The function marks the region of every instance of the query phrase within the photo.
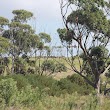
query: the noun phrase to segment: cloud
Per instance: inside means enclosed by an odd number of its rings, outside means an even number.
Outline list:
[[[1,10],[0,9],[0,14],[7,16],[5,15],[9,14],[10,16],[9,12],[10,14],[12,10],[19,9],[25,9],[31,11],[35,14],[36,17],[40,17],[42,19],[56,19],[54,18],[59,19],[61,19],[59,4],[59,0],[2,0],[0,4]]]

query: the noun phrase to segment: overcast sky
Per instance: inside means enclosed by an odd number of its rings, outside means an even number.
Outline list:
[[[35,24],[35,20],[30,23],[32,24],[34,28],[35,26],[36,23],[36,31],[37,33],[41,32],[45,32],[51,35],[53,40],[53,44],[54,42],[55,44],[59,42],[58,39],[57,33],[56,30],[61,27],[63,27],[63,25],[60,12],[59,0],[1,0],[0,3],[0,16],[1,16],[11,19],[13,17],[12,12],[14,10],[19,9],[23,9],[28,10],[34,13],[34,15],[36,18],[36,22]]]

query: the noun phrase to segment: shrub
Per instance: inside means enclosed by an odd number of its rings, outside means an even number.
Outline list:
[[[29,85],[27,86],[26,87],[21,89],[17,97],[17,102],[22,105],[27,106],[31,106],[31,107],[35,105],[40,99],[40,98],[44,95],[39,92],[39,88],[34,88],[34,89]]]
[[[59,85],[58,87],[58,81],[52,78],[53,77],[49,77],[42,75],[43,76],[39,75],[32,74],[34,75],[30,74],[32,75],[26,75],[25,78],[29,80],[27,81],[31,84],[29,85],[32,85],[33,89],[34,88],[38,87],[40,91],[41,90],[42,92],[42,90],[46,92],[48,95],[54,96],[57,95],[55,96],[60,96],[62,91],[61,90]]]
[[[19,90],[23,88],[24,87],[25,87],[29,85],[28,79],[25,79],[27,78],[23,75],[19,74],[14,74],[14,75],[0,76],[0,82],[3,78],[4,80],[7,79],[12,78],[15,82],[16,80],[16,85],[18,89]]]
[[[61,93],[71,93],[69,94],[73,93],[74,89],[74,87],[73,83],[66,78],[63,79],[62,78],[59,82],[58,80],[58,86],[59,86],[61,91],[63,92]]]
[[[14,68],[14,72],[17,74],[26,74],[27,70],[26,67],[27,63],[24,59],[20,58],[16,57],[18,58],[16,58],[14,64],[15,62]]]
[[[73,74],[73,75],[67,77],[68,81],[69,80],[73,83],[75,91],[76,91],[80,94],[83,95],[87,95],[93,92],[94,90],[94,88],[87,83],[82,77],[77,74]]]
[[[49,77],[42,75],[43,76],[40,75],[33,74],[29,75],[25,75],[25,77],[28,81],[31,86],[32,84],[32,87],[36,88],[34,87],[38,87],[42,89],[46,87],[49,87],[50,88],[54,82],[55,82],[57,81],[52,78],[53,77]]]
[[[62,63],[57,63],[55,67],[56,67],[55,72],[66,72],[67,70],[66,66]]]
[[[17,87],[19,90],[26,87],[26,86],[30,85],[30,84],[24,75],[18,74],[19,75],[14,74],[16,75],[7,76],[14,79],[17,83]]]
[[[70,76],[67,76],[67,79],[71,81],[72,83],[76,83],[76,84],[80,85],[80,86],[85,84],[85,82],[83,78],[77,74],[74,74]]]
[[[55,72],[55,63],[51,60],[46,60],[42,63],[41,67],[43,71],[47,71],[53,73]]]
[[[18,92],[17,88],[16,83],[18,83],[11,78],[7,78],[9,79],[2,79],[0,82],[0,98],[4,99],[6,105],[9,105],[14,103],[16,96],[17,90]]]

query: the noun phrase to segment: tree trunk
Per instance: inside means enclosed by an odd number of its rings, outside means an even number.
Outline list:
[[[95,84],[96,88],[95,89],[97,94],[97,98],[99,106],[101,106],[103,102],[103,97],[102,99],[103,94],[102,96],[100,90],[100,85],[101,81],[100,83],[100,77],[98,77],[96,82],[96,86]]]
[[[14,56],[12,54],[12,64],[11,73],[14,74]]]
[[[37,63],[36,65],[37,59],[37,50],[35,50],[35,71],[37,71]]]
[[[95,90],[96,89],[97,96],[101,95],[100,94],[100,78],[98,78],[95,85],[96,86]]]

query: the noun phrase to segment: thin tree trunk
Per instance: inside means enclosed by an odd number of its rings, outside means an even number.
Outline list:
[[[97,79],[96,88],[97,96],[101,95],[100,94],[100,78]]]
[[[12,54],[12,64],[11,73],[14,74],[14,56]]]
[[[40,50],[39,62],[39,73],[41,76],[41,52]]]
[[[36,65],[37,59],[37,52],[36,54],[37,50],[35,50],[35,71],[37,71],[37,63]]]

